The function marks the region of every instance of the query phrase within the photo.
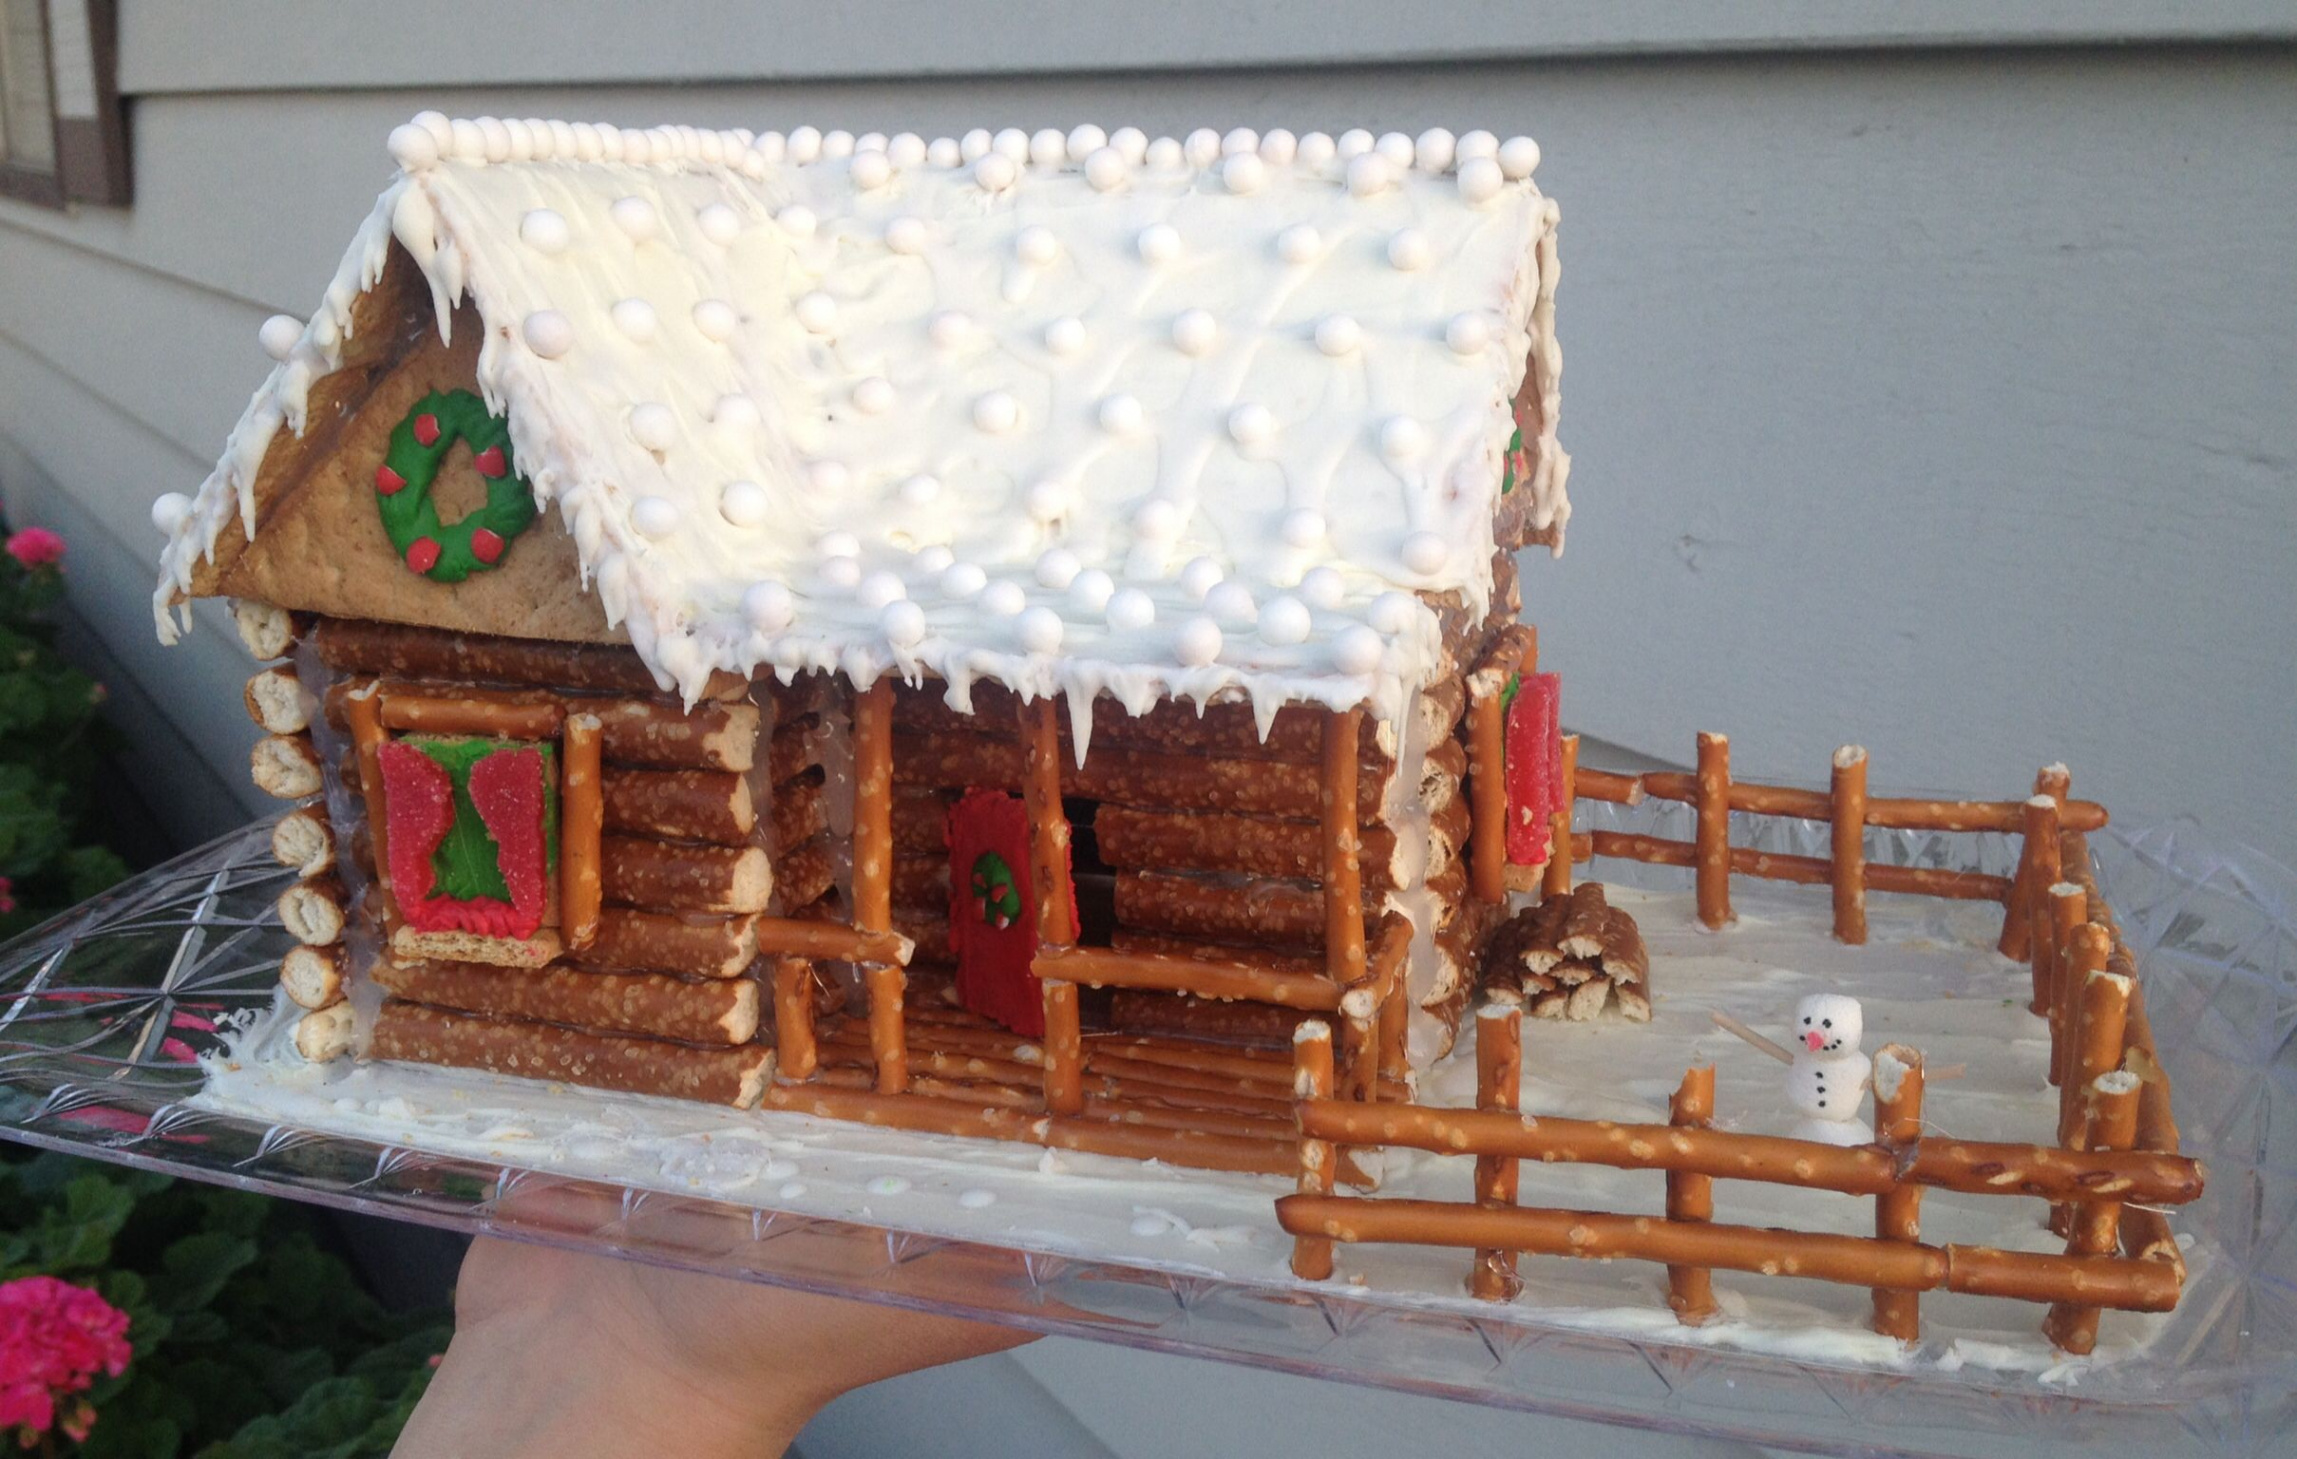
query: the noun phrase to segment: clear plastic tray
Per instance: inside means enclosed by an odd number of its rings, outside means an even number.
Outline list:
[[[2073,1385],[1970,1368],[1884,1372],[1680,1344],[1661,1331],[1628,1338],[1553,1325],[1514,1308],[1432,1308],[1406,1294],[1216,1279],[603,1184],[224,1116],[188,1106],[221,1017],[270,1007],[284,939],[270,908],[287,875],[270,862],[267,827],[252,827],[188,854],[0,949],[0,1136],[105,1160],[448,1229],[544,1242],[870,1301],[963,1314],[1034,1330],[1554,1414],[1829,1453],[1998,1454],[2011,1438],[2029,1456],[2096,1452],[2213,1455],[2285,1453],[2297,1440],[2297,1159],[2288,1131],[2297,1111],[2296,876],[2254,852],[2230,851],[2183,824],[2093,838],[2101,878],[2141,959],[2156,1035],[2173,1078],[2188,1150],[2209,1164],[2209,1193],[2179,1219],[2218,1253],[2196,1279],[2166,1340],[2104,1381]],[[1889,849],[1894,859],[1952,865],[1972,844],[1911,838]],[[1603,809],[1621,828],[1668,832],[1670,808]],[[1782,851],[1809,829],[1772,821]],[[1978,860],[2001,860],[2002,846],[1979,844]]]

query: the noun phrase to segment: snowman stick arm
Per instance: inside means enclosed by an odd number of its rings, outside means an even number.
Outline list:
[[[1793,1064],[1793,1055],[1787,1049],[1754,1030],[1742,1021],[1720,1010],[1715,1010],[1709,1015],[1716,1026],[1738,1037],[1760,1051],[1783,1063]]]

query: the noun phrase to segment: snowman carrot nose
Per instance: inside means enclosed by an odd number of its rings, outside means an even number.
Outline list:
[[[1804,1035],[1804,1040],[1808,1049],[1814,1052],[1819,1050],[1825,1042],[1825,1036],[1817,1030],[1809,1030]]]

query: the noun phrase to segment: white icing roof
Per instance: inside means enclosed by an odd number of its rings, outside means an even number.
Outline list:
[[[960,705],[981,676],[1033,693],[1104,690],[1132,705],[1243,690],[1269,715],[1290,699],[1394,712],[1435,661],[1435,620],[1412,590],[1488,596],[1503,453],[1528,352],[1546,351],[1555,210],[1529,179],[1538,151],[1528,140],[1199,131],[1183,141],[1095,129],[942,139],[724,133],[425,115],[391,136],[401,166],[308,327],[264,332],[281,359],[193,503],[160,512],[171,532],[157,601],[161,621],[235,511],[252,524],[255,469],[281,423],[300,430],[307,386],[336,364],[350,309],[397,239],[429,279],[443,327],[466,294],[488,327],[478,380],[493,409],[508,410],[520,471],[563,515],[605,610],[659,674],[694,693],[712,668],[940,674]],[[1540,525],[1563,521],[1560,472],[1531,483]]]

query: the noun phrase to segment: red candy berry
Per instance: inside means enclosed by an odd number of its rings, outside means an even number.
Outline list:
[[[492,564],[499,559],[505,548],[505,539],[490,529],[481,527],[473,530],[470,545],[472,553],[481,563]]]
[[[431,537],[419,537],[407,549],[405,560],[409,568],[418,573],[428,573],[437,563],[441,554],[441,544]]]
[[[375,476],[375,484],[377,491],[386,496],[396,494],[407,485],[406,479],[387,465],[378,467]]]
[[[420,444],[426,447],[435,444],[441,433],[440,424],[435,414],[423,413],[416,418],[413,425],[413,434]]]
[[[480,475],[490,478],[500,478],[507,473],[508,467],[504,452],[500,446],[486,448],[474,458],[474,466]]]

